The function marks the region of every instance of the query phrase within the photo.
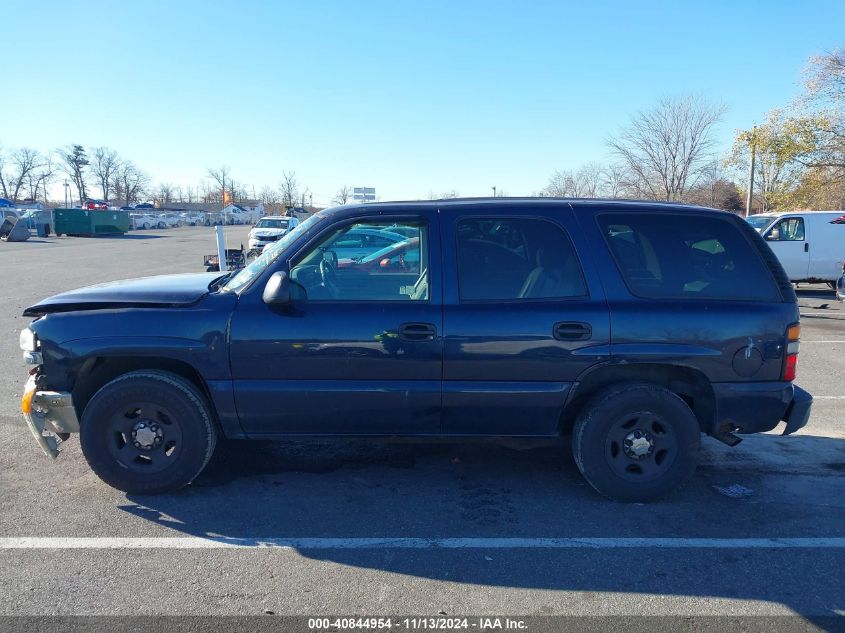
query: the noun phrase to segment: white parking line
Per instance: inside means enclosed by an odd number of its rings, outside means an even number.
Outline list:
[[[845,343],[845,340],[813,340],[801,339],[801,344],[809,343],[832,344],[840,344]]]
[[[296,550],[355,549],[797,549],[845,549],[845,537],[734,538],[494,538],[475,537],[457,538],[274,538],[178,537],[2,537],[0,541],[0,550],[21,549],[216,549],[246,548]]]
[[[817,396],[813,395],[814,400],[845,400],[845,396]]]

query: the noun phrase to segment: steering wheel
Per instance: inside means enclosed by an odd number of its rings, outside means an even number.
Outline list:
[[[339,296],[339,288],[337,282],[337,276],[336,272],[337,262],[337,255],[332,251],[327,251],[324,255],[320,262],[319,267],[322,285],[334,299]],[[325,256],[331,253],[329,257]]]

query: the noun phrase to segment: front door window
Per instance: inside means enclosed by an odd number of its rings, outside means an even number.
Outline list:
[[[429,297],[428,237],[427,226],[421,222],[404,223],[399,233],[395,222],[359,222],[334,231],[312,248],[292,262],[290,276],[300,294],[298,298],[310,301],[426,301]]]

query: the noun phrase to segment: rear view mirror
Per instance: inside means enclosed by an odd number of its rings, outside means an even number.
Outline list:
[[[264,289],[262,297],[265,304],[270,305],[286,305],[290,303],[291,298],[290,285],[290,281],[287,273],[279,271],[273,274],[268,281]]]

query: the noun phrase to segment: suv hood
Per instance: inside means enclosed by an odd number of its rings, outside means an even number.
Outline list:
[[[209,284],[222,276],[220,272],[166,275],[110,282],[61,293],[45,299],[36,304],[25,309],[23,315],[33,317],[49,313],[85,310],[110,309],[130,307],[172,307],[193,304],[209,292]]]

